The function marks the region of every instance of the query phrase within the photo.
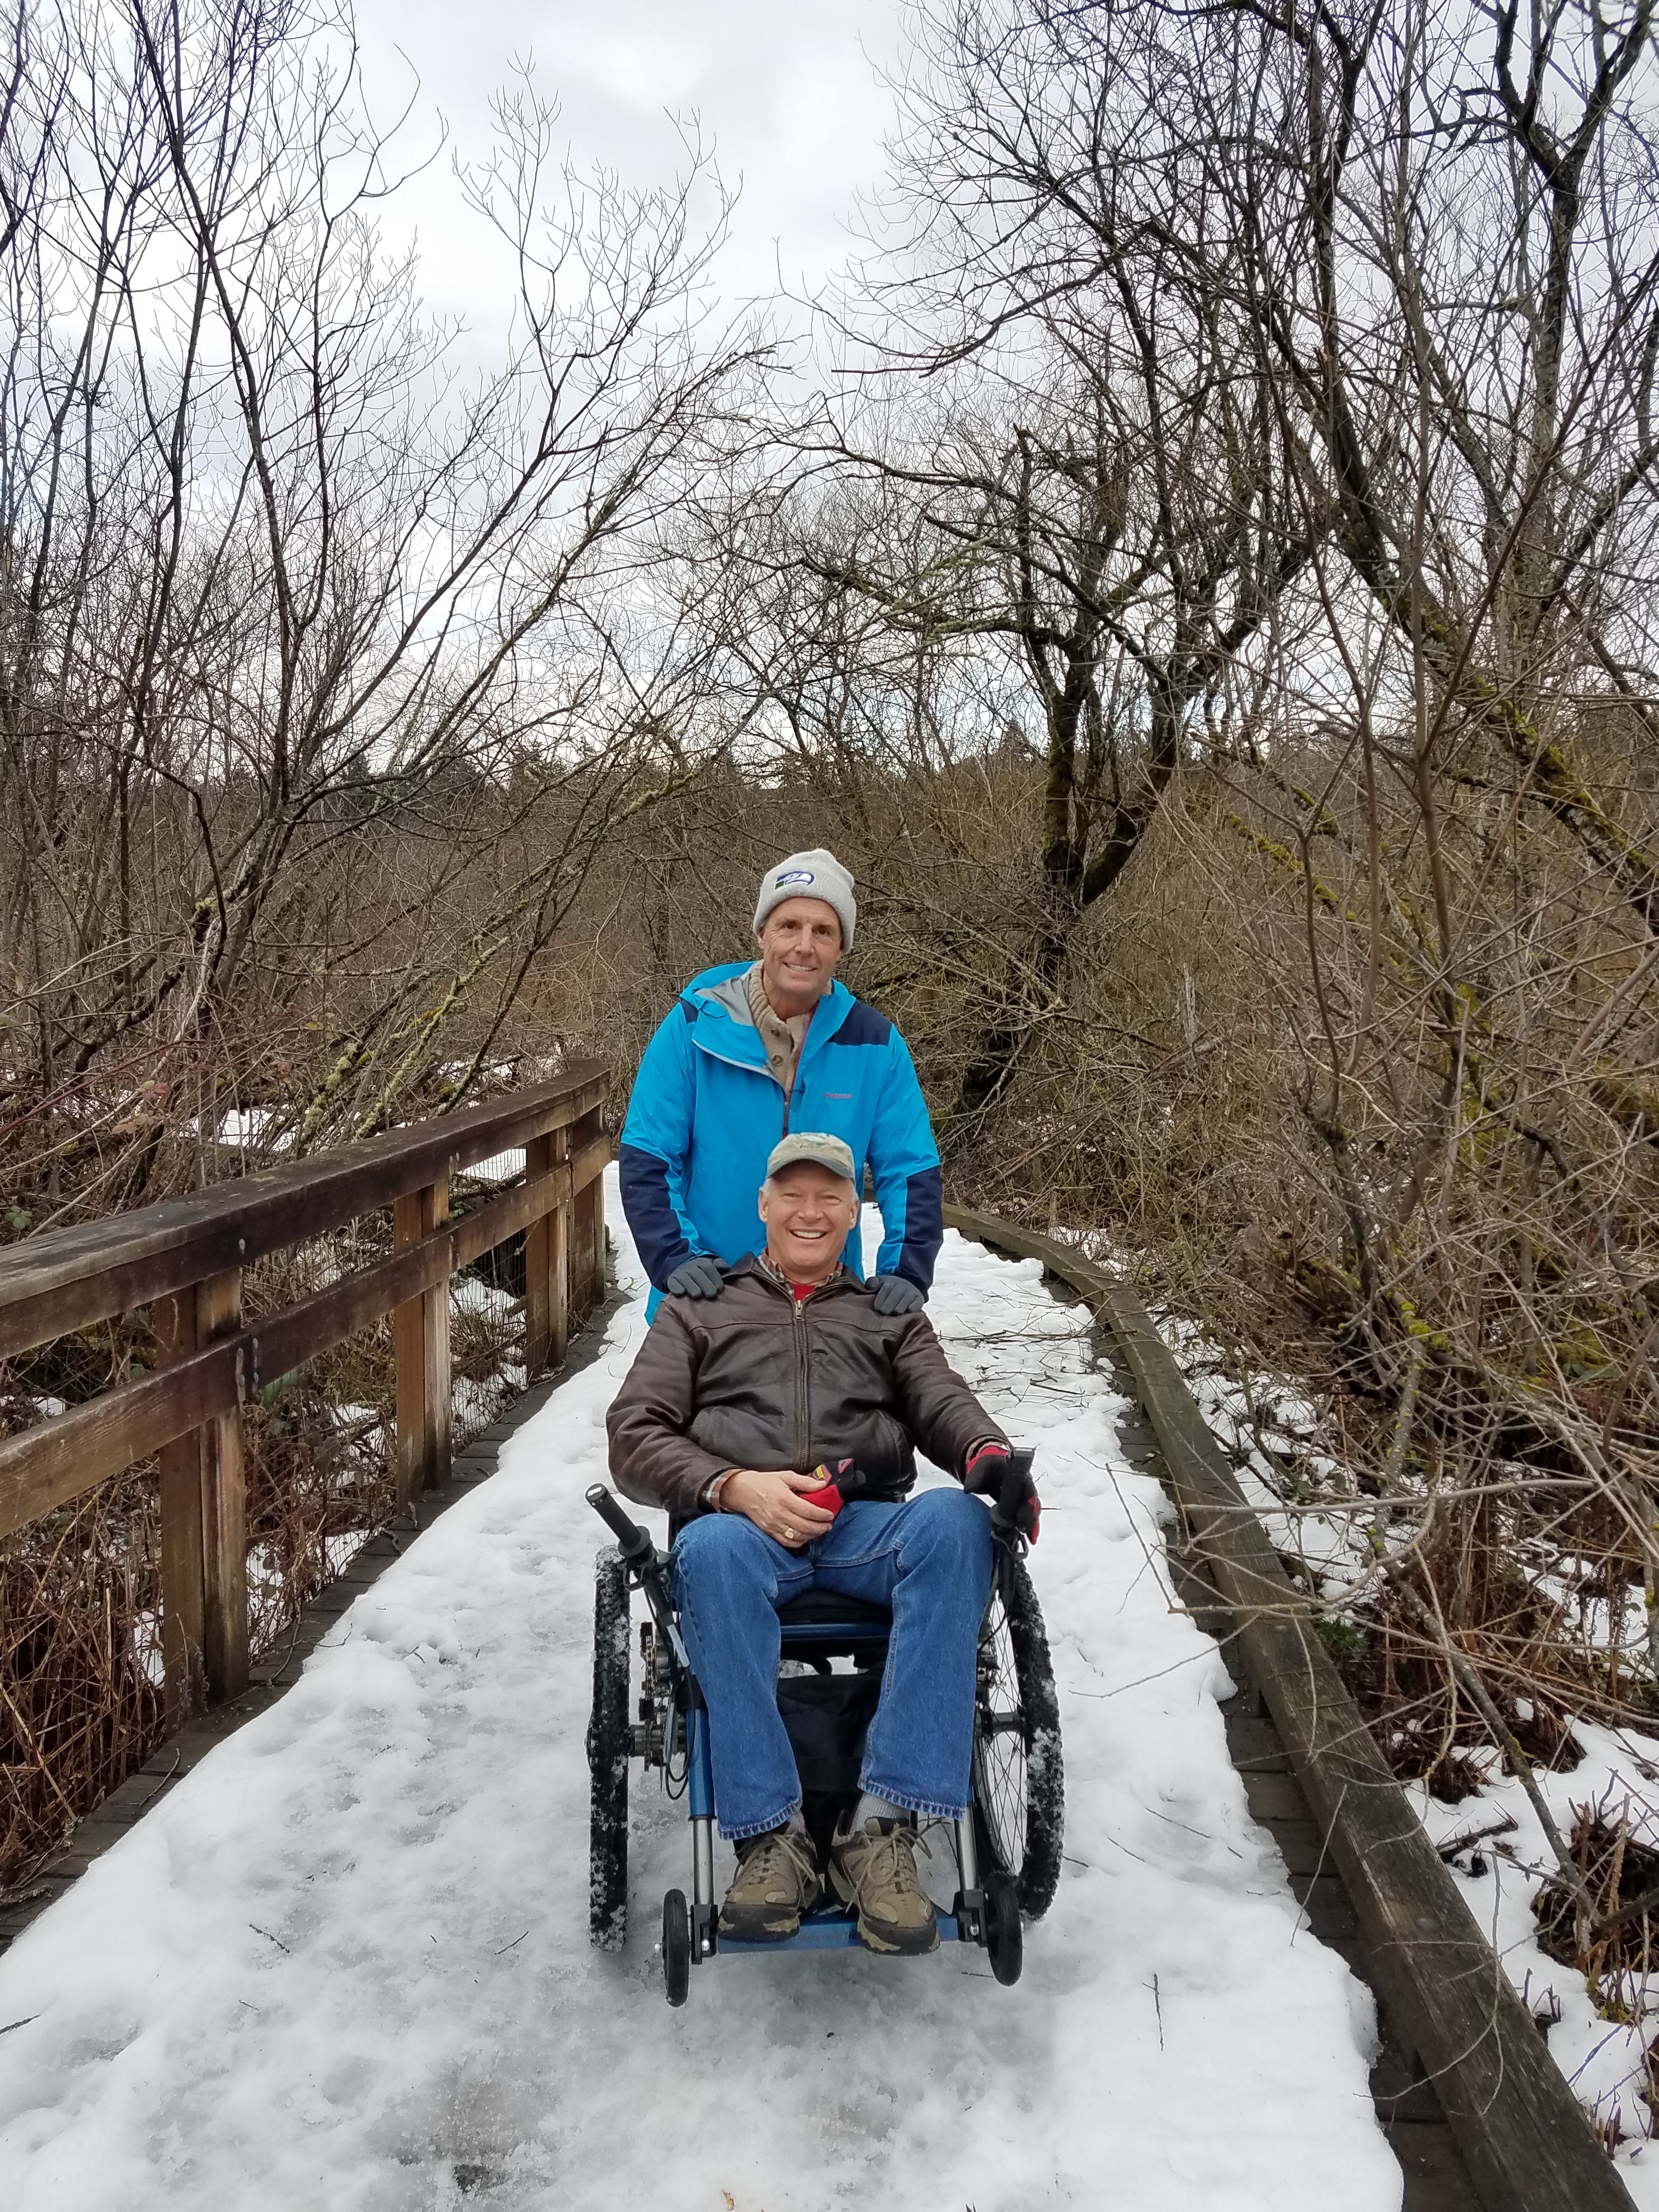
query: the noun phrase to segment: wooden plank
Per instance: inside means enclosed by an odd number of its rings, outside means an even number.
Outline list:
[[[422,1474],[422,1490],[436,1489],[448,1481],[452,1462],[453,1376],[451,1343],[451,1287],[453,1273],[448,1273],[423,1294],[423,1346],[427,1425]],[[428,1231],[435,1231],[447,1220],[448,1186],[447,1179],[431,1187]]]
[[[591,1195],[589,1232],[591,1242],[591,1310],[602,1305],[608,1292],[605,1220],[605,1188],[602,1175],[596,1174],[585,1188]],[[590,1149],[597,1149],[607,1158],[610,1149],[601,1133],[591,1141]]]
[[[543,1372],[549,1364],[551,1334],[551,1290],[550,1214],[540,1213],[526,1225],[525,1235],[525,1329],[526,1382]],[[526,1148],[526,1180],[538,1180],[547,1174],[553,1164],[551,1136],[532,1139]]]
[[[200,1431],[201,1519],[203,1555],[203,1662],[208,1701],[215,1704],[238,1697],[247,1687],[249,1654],[246,1482],[240,1409],[239,1402],[206,1422]],[[241,1271],[231,1270],[203,1282],[197,1289],[197,1334],[202,1346],[241,1335]]]
[[[199,1432],[191,1431],[161,1447],[160,1474],[161,1579],[161,1621],[167,1713],[169,1729],[179,1729],[206,1701],[204,1643],[205,1605],[202,1514],[202,1470]],[[155,1316],[157,1332],[170,1364],[197,1350],[198,1307],[196,1286],[192,1285],[161,1302]]]
[[[558,1201],[538,1212],[526,1228],[526,1376],[528,1380],[563,1361],[568,1337],[568,1252],[572,1169],[568,1158],[570,1131],[562,1127],[532,1141],[526,1150],[526,1179],[562,1188]],[[586,1154],[575,1164],[586,1180],[587,1161]]]
[[[1433,1850],[1319,1638],[1305,1601],[1292,1586],[1161,1337],[1134,1295],[1076,1253],[1036,1232],[950,1206],[945,1218],[962,1233],[1042,1263],[1079,1291],[1111,1330],[1129,1369],[1205,1563],[1235,1621],[1246,1662],[1272,1713],[1334,1864],[1344,1881],[1385,1996],[1431,2073],[1472,2177],[1487,2212],[1629,2212],[1631,2199],[1450,1875]]]
[[[550,1365],[562,1366],[568,1353],[570,1329],[569,1261],[573,1198],[568,1196],[557,1207],[550,1208],[544,1216],[547,1238],[546,1260],[548,1286],[548,1358]],[[569,1161],[570,1131],[563,1128],[551,1133],[555,1161],[563,1165],[570,1178],[574,1195],[575,1168]]]
[[[0,1358],[8,1357],[349,1222],[479,1161],[590,1115],[605,1093],[609,1079],[599,1062],[579,1063],[552,1082],[339,1150],[231,1180],[183,1199],[19,1241],[0,1249]]]
[[[15,1436],[0,1440],[0,1537],[50,1512],[237,1402],[238,1376],[249,1351],[246,1339],[226,1340]]]

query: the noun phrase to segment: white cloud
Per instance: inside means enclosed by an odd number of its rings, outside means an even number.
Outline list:
[[[366,82],[377,114],[394,113],[420,80],[406,134],[405,159],[433,148],[442,116],[454,153],[477,161],[489,149],[489,95],[530,56],[543,96],[556,94],[569,151],[579,168],[604,163],[629,187],[668,183],[687,160],[675,118],[695,119],[728,185],[743,184],[732,238],[717,274],[721,297],[729,304],[772,295],[780,269],[791,289],[816,289],[846,255],[854,199],[879,182],[891,102],[876,72],[896,56],[899,41],[898,0],[730,0],[695,8],[663,0],[487,0],[460,9],[451,0],[357,0]],[[461,210],[446,155],[401,195],[390,229],[413,228],[421,240],[423,292],[433,306],[463,313],[480,338],[505,319],[508,273]]]

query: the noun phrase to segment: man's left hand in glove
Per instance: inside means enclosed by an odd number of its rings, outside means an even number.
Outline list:
[[[969,1449],[963,1480],[968,1492],[994,1498],[997,1518],[1017,1528],[1032,1545],[1037,1540],[1040,1522],[1040,1498],[1030,1469],[1030,1454],[1023,1452],[1017,1455],[1000,1442],[986,1441]]]
[[[905,1277],[890,1274],[878,1274],[872,1279],[874,1291],[873,1309],[884,1316],[919,1311],[925,1304],[925,1294],[919,1286]]]

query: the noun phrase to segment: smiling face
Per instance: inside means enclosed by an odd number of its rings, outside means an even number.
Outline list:
[[[761,955],[763,987],[774,1009],[785,1017],[810,1011],[830,987],[842,950],[841,924],[834,908],[823,900],[800,896],[782,902],[770,911],[757,935]]]
[[[846,1241],[859,1217],[859,1200],[854,1183],[810,1160],[786,1165],[760,1188],[758,1209],[768,1232],[768,1253],[775,1264],[793,1283],[817,1285],[827,1281],[835,1271]]]

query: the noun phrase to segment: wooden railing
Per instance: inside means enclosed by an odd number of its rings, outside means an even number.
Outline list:
[[[525,1232],[526,1370],[532,1375],[562,1358],[571,1322],[605,1295],[602,1170],[610,1155],[599,1115],[608,1079],[601,1064],[583,1061],[550,1083],[352,1146],[240,1177],[161,1205],[27,1239],[0,1250],[0,1358],[145,1307],[166,1358],[155,1370],[0,1443],[0,1539],[10,1534],[140,1461],[160,1454],[161,1638],[169,1720],[179,1721],[199,1703],[237,1696],[248,1684],[248,1596],[241,1407],[257,1392],[390,1312],[394,1317],[397,1495],[400,1508],[448,1474],[450,1457],[449,1284],[452,1275],[519,1231]],[[390,1206],[394,1215],[392,1255],[247,1326],[242,1312],[243,1270],[258,1259],[330,1233]],[[525,1180],[451,1222],[449,1179],[468,1167],[522,1146]]]

